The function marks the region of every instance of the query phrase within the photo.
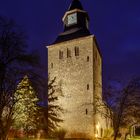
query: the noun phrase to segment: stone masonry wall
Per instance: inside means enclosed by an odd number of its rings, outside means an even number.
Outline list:
[[[93,106],[94,102],[94,95],[99,94],[101,95],[102,91],[102,87],[101,80],[102,82],[101,73],[101,67],[102,63],[100,55],[96,47],[96,45],[94,41],[93,36],[86,36],[88,37],[83,37],[76,39],[71,40],[49,46],[48,47],[48,66],[50,77],[51,78],[57,77],[56,78],[56,80],[57,84],[61,86],[63,95],[64,96],[58,95],[59,99],[58,103],[64,110],[64,114],[60,115],[64,121],[60,126],[68,131],[67,136],[70,137],[72,133],[84,133],[87,135],[93,136],[95,131],[94,130],[96,124],[95,123],[95,118],[93,110],[94,110]],[[79,47],[79,56],[75,56],[75,47]],[[59,60],[59,51],[63,52],[63,58]],[[67,57],[67,48],[71,53],[71,57]],[[99,116],[96,116],[96,120],[97,118]]]

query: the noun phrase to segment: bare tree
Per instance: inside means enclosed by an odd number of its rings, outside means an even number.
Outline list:
[[[115,88],[111,86],[110,86],[105,90],[104,91],[103,102],[101,98],[95,97],[95,105],[96,111],[100,113],[106,117],[112,120],[114,132],[114,140],[116,140],[117,137],[120,132],[120,128],[123,127],[127,129],[128,127],[128,129],[134,124],[138,123],[140,120],[140,101],[139,103],[140,97],[140,78],[136,78],[132,80],[126,85],[127,86],[120,88],[122,89]],[[128,135],[128,132],[127,133]]]
[[[19,81],[23,76],[25,71],[27,72],[27,69],[34,65],[38,64],[38,59],[36,55],[34,54],[29,54],[27,51],[26,39],[24,34],[20,30],[17,25],[13,21],[6,18],[0,17],[0,140],[4,140],[8,138],[7,137],[12,121],[12,115],[13,115],[12,111],[14,102],[13,97],[14,94],[16,90],[16,86]]]

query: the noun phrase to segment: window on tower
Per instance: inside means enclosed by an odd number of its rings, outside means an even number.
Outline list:
[[[53,68],[53,63],[51,63],[51,68]]]
[[[59,59],[63,59],[63,51],[59,51]]]
[[[87,62],[89,62],[89,56],[87,56]]]
[[[86,116],[88,113],[88,109],[86,109]]]
[[[87,90],[89,90],[89,84],[87,84]]]
[[[71,50],[67,49],[67,58],[71,57]]]
[[[75,56],[79,56],[79,47],[75,47]]]

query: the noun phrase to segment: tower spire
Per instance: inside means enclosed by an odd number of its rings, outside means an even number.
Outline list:
[[[72,10],[77,9],[83,10],[83,7],[80,1],[81,0],[73,0],[68,10],[68,11]]]
[[[71,3],[68,9],[64,15],[62,20],[64,24],[64,31],[60,34],[58,36],[55,42],[56,43],[77,38],[90,35],[89,26],[89,18],[88,14],[84,9],[80,1],[81,0],[71,0]]]

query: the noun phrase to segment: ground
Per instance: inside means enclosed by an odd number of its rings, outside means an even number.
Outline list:
[[[140,136],[136,136],[136,137],[128,139],[131,140],[140,140]]]

